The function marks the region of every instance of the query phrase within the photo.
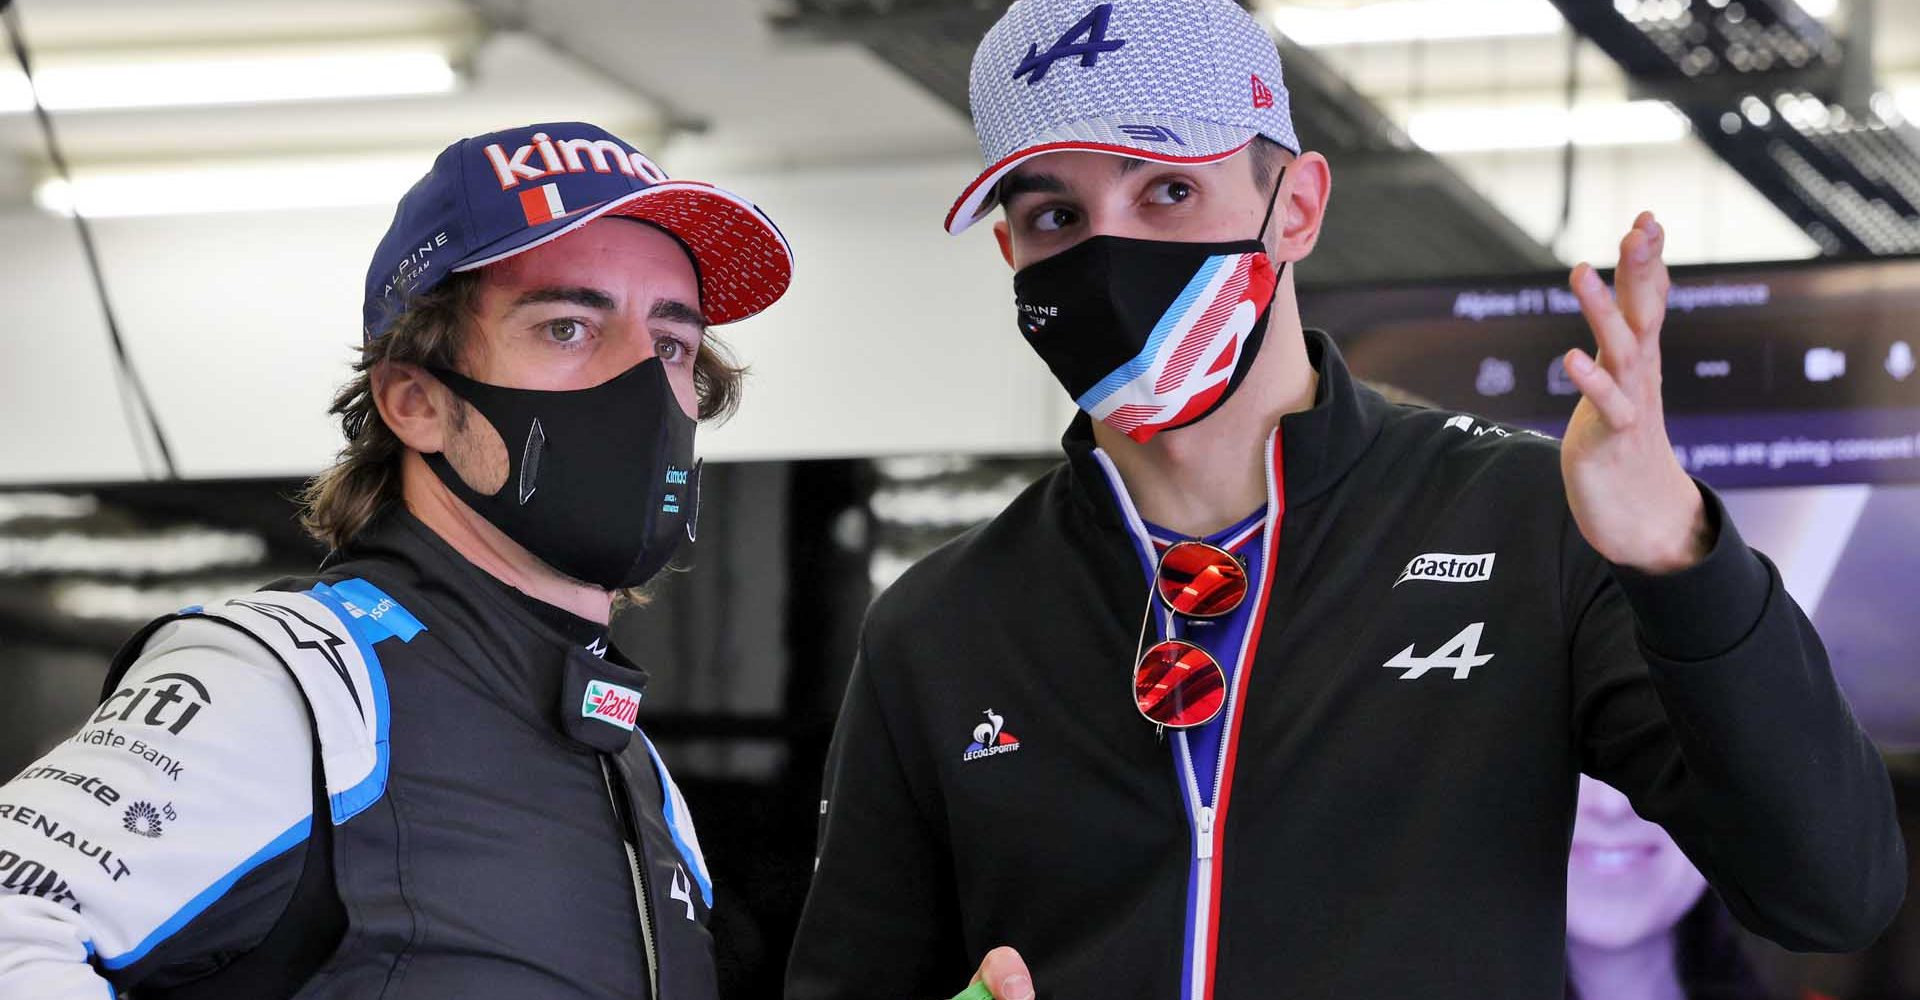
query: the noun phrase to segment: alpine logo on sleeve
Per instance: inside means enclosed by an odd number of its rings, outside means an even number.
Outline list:
[[[588,682],[582,706],[582,717],[602,721],[629,731],[636,729],[638,704],[641,698],[640,692],[623,686],[604,681],[594,680]]]
[[[986,757],[1018,751],[1021,747],[1021,740],[1004,730],[1004,717],[989,708],[982,713],[987,720],[975,726],[972,740],[963,754],[963,762],[972,761]]]

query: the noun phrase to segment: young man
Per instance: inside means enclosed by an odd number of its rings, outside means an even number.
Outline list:
[[[121,988],[152,997],[323,997],[712,998],[711,885],[684,800],[634,719],[647,674],[608,648],[605,629],[616,594],[644,583],[697,529],[694,423],[734,404],[740,373],[705,336],[705,324],[736,321],[771,305],[788,286],[793,258],[779,230],[752,204],[705,183],[670,180],[639,151],[591,124],[555,123],[497,132],[452,144],[402,200],[367,274],[360,373],[335,400],[349,444],[307,492],[306,525],[336,550],[319,575],[189,609],[144,628],[118,657],[101,706],[74,736],[0,790],[0,997],[93,1000]]]
[[[1288,265],[1310,254],[1328,206],[1330,166],[1296,141],[1274,44],[1231,0],[1017,0],[979,46],[972,68],[971,106],[987,164],[947,219],[958,232],[999,204],[995,235],[1012,268],[1020,331],[1084,411],[1064,435],[1066,461],[988,524],[925,559],[872,608],[828,765],[817,869],[789,968],[792,999],[933,996],[992,945],[1012,945],[1032,968],[1003,996],[1124,997],[1559,997],[1563,991],[1565,870],[1578,773],[1587,771],[1628,792],[1639,812],[1666,827],[1745,923],[1791,948],[1848,949],[1872,941],[1901,902],[1905,868],[1885,769],[1838,694],[1819,641],[1769,563],[1746,547],[1712,494],[1682,473],[1664,436],[1658,342],[1667,284],[1657,223],[1643,215],[1622,242],[1617,301],[1585,264],[1571,280],[1601,349],[1566,355],[1582,399],[1563,443],[1500,428],[1466,415],[1392,405],[1351,378],[1326,334],[1302,329]]]

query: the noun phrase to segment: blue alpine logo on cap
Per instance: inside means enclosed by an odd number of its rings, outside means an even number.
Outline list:
[[[1101,53],[1115,51],[1127,43],[1125,39],[1107,39],[1106,34],[1112,10],[1112,3],[1104,3],[1095,7],[1059,37],[1045,53],[1037,52],[1037,43],[1030,44],[1026,55],[1012,73],[1015,80],[1027,74],[1029,87],[1044,79],[1053,62],[1065,58],[1080,57],[1082,67],[1094,68]],[[1085,41],[1074,41],[1084,35]]]

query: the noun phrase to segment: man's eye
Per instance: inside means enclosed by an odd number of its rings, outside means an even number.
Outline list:
[[[557,343],[567,344],[580,342],[586,339],[588,332],[586,325],[580,320],[568,318],[551,320],[544,325],[544,329],[549,339]]]
[[[1073,224],[1077,218],[1074,212],[1069,209],[1056,207],[1042,210],[1033,217],[1033,228],[1040,231],[1056,231]]]
[[[1173,204],[1183,201],[1192,194],[1191,185],[1183,181],[1167,181],[1155,185],[1150,191],[1150,200],[1157,204]]]
[[[689,349],[680,341],[671,337],[664,337],[656,340],[656,353],[662,360],[670,363],[679,361],[688,355]]]

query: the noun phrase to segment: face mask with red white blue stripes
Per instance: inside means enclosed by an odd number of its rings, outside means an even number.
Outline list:
[[[1025,337],[1081,409],[1134,440],[1144,443],[1159,432],[1195,424],[1223,404],[1243,381],[1263,339],[1278,276],[1260,239],[1215,243],[1162,241],[1098,235],[1017,272],[1014,281],[1019,325]]]

